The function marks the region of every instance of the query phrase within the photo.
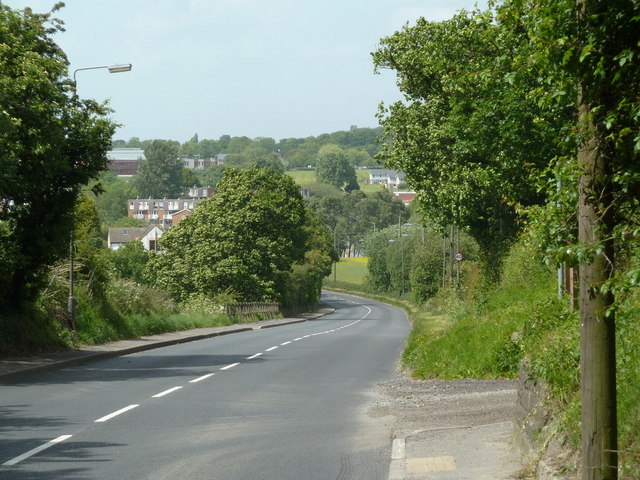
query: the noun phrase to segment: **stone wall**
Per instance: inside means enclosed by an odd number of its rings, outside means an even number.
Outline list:
[[[531,470],[535,473],[537,480],[575,480],[579,478],[577,465],[579,461],[577,453],[566,448],[563,439],[549,431],[550,414],[544,409],[544,401],[547,395],[544,383],[538,380],[532,379],[528,372],[526,360],[521,363],[518,386],[518,403],[520,415],[518,419],[518,431],[516,435],[516,443],[531,465]],[[567,465],[574,466],[567,472]]]

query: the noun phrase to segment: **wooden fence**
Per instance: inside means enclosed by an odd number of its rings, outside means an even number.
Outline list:
[[[225,314],[230,317],[259,318],[263,319],[270,318],[275,318],[280,312],[279,303],[259,302],[239,302],[237,303],[224,303]]]

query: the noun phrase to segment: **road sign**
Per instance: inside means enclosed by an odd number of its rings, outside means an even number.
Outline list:
[[[459,252],[455,254],[455,260],[458,261],[462,261],[463,259],[463,254]]]

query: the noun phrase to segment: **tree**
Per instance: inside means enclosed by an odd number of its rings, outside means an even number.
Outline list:
[[[307,235],[304,229],[305,221],[305,207],[298,188],[291,178],[271,169],[250,169],[244,170],[226,169],[223,178],[218,184],[216,195],[200,203],[195,211],[161,238],[161,247],[165,252],[152,258],[150,268],[157,283],[171,291],[177,299],[183,300],[194,294],[214,295],[231,291],[244,301],[279,301],[284,297],[287,278],[294,262],[303,262]]]
[[[282,300],[283,305],[287,307],[294,307],[314,305],[320,298],[323,279],[331,273],[332,263],[339,260],[338,254],[333,246],[333,238],[331,232],[323,225],[320,216],[308,210],[304,227],[307,239],[305,247],[304,261],[295,262],[289,276]]]
[[[175,142],[164,140],[155,140],[145,147],[145,160],[141,161],[138,173],[134,179],[134,184],[140,197],[167,198],[174,198],[179,196],[182,192],[182,173],[183,165],[181,161],[178,157],[178,146]]]
[[[99,185],[99,192],[94,194],[96,205],[100,219],[105,223],[110,224],[123,217],[127,217],[128,207],[127,203],[128,199],[135,198],[135,189],[130,181],[117,177],[110,171],[105,171],[100,175],[97,185],[94,184],[93,190],[98,190],[96,187]]]
[[[316,163],[315,172],[317,181],[321,183],[325,183],[347,191],[359,189],[354,168],[349,162],[347,155],[341,147],[332,144],[321,147],[316,157]]]
[[[350,164],[355,167],[360,166],[367,166],[372,164],[373,160],[369,154],[369,153],[363,150],[352,148],[346,151],[346,153]]]
[[[387,140],[379,157],[389,166],[405,171],[410,184],[418,190],[423,214],[444,229],[451,224],[466,228],[482,248],[486,274],[495,279],[499,271],[500,260],[520,228],[515,206],[538,204],[542,199],[530,177],[531,171],[540,171],[557,152],[555,139],[564,119],[546,115],[529,92],[537,79],[527,68],[513,68],[512,61],[524,41],[521,34],[499,28],[490,13],[461,12],[449,20],[433,23],[420,18],[415,25],[382,40],[380,49],[373,54],[376,68],[393,68],[398,74],[398,84],[407,101],[381,108],[379,115]]]
[[[45,268],[68,253],[73,207],[82,187],[107,167],[106,153],[116,126],[108,118],[108,109],[92,100],[78,99],[68,75],[68,64],[65,54],[51,37],[62,30],[61,23],[51,16],[61,5],[48,14],[35,14],[30,9],[14,10],[0,3],[0,171],[0,257],[1,261],[0,296],[3,313],[10,308],[20,308],[27,302],[33,301],[43,284]]]
[[[120,278],[129,279],[141,284],[149,282],[144,274],[147,262],[149,261],[150,255],[145,249],[142,241],[132,241],[125,244],[116,250],[110,253],[110,259],[116,273]]]
[[[200,176],[200,185],[205,186],[215,187],[222,178],[224,173],[225,167],[217,165],[212,165],[205,170]]]

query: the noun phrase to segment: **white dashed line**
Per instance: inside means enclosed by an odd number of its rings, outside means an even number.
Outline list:
[[[94,421],[96,423],[105,422],[119,415],[135,408],[139,406],[139,404],[133,404],[128,406],[114,412],[98,419]]]
[[[213,373],[209,373],[195,379],[189,381],[191,382],[188,383],[196,383],[206,379],[209,378],[215,374]]]
[[[62,435],[23,454],[1,464],[3,466],[12,466],[56,444],[64,441],[72,437],[72,435]],[[371,308],[364,306],[369,310],[362,318],[349,324],[331,330],[305,335],[269,348],[264,351],[269,352],[279,349],[279,346],[283,346],[305,339],[324,334],[333,333],[356,324],[365,319],[372,312]],[[117,416],[133,409],[137,408],[140,404],[132,404],[93,421],[97,423],[105,422]],[[152,396],[152,398],[159,398],[183,388],[182,386],[176,386]],[[209,373],[189,381],[189,383],[196,383],[209,378],[215,373]],[[401,445],[394,444],[394,451],[392,457],[394,459],[402,455],[397,451]],[[229,370],[241,364],[238,362],[220,368],[221,371]],[[246,358],[248,360],[255,359],[264,353],[257,353]]]
[[[183,388],[182,386],[176,386],[152,396],[152,398],[159,398],[169,394]]]
[[[241,363],[237,362],[232,364],[231,364],[221,368],[219,369],[222,371],[228,370],[235,367]]]
[[[72,437],[72,435],[62,435],[21,455],[12,459],[2,463],[2,466],[11,466],[16,464],[50,447],[67,439]]]

